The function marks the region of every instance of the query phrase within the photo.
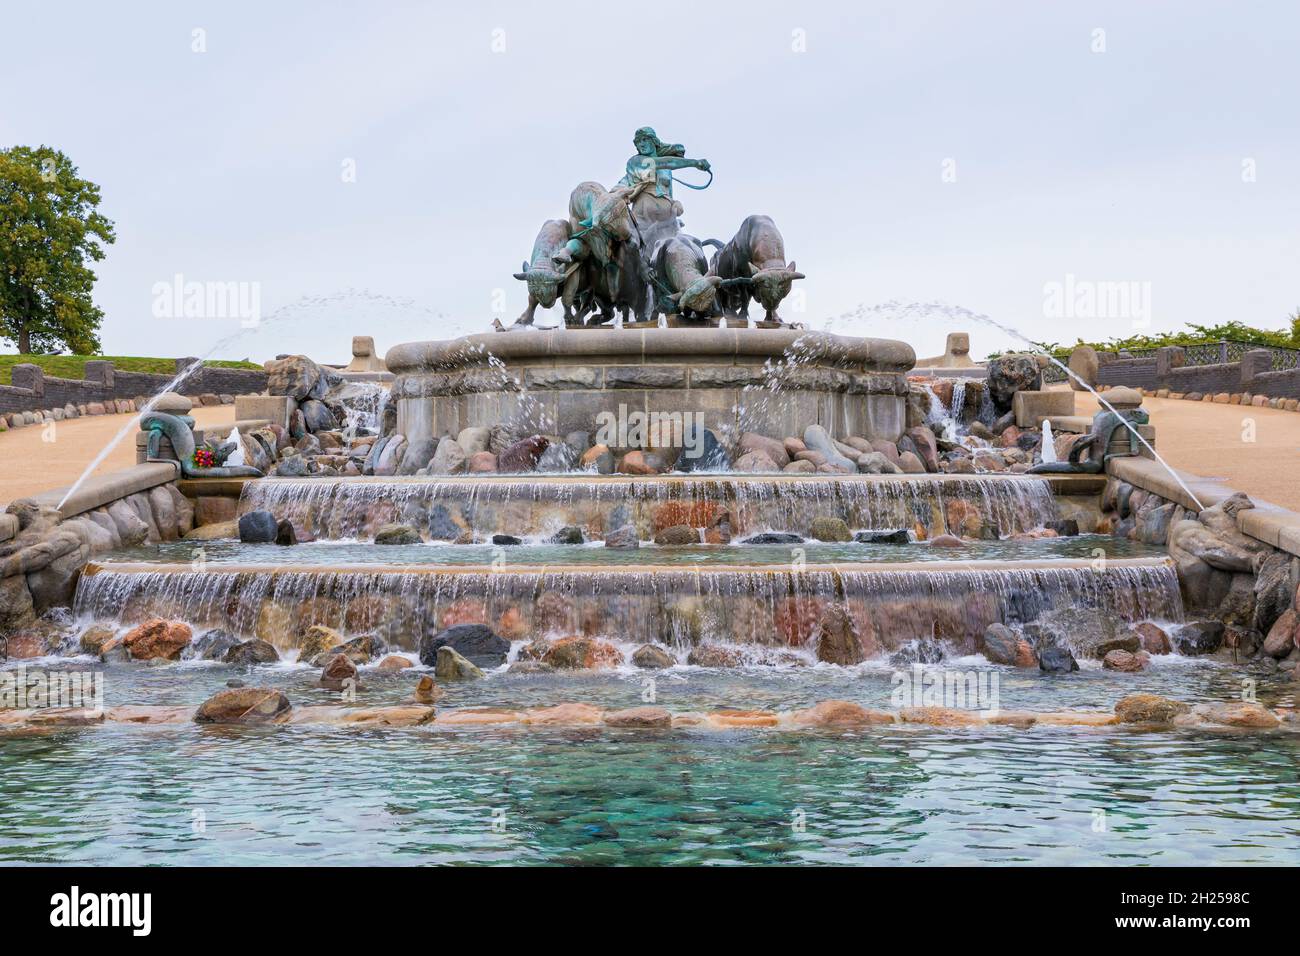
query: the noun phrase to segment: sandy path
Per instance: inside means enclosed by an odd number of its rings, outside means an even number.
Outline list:
[[[37,492],[71,485],[91,461],[134,417],[126,415],[105,415],[54,422],[53,441],[44,440],[47,426],[33,425],[0,433],[0,511],[9,501]],[[97,469],[97,474],[113,471],[135,464],[136,454],[134,435],[128,433]],[[234,405],[196,408],[192,413],[199,427],[234,423]]]
[[[1143,403],[1156,430],[1156,450],[1171,466],[1205,477],[1222,479],[1231,487],[1280,506],[1300,512],[1300,413],[1280,410],[1146,397]],[[1100,408],[1089,393],[1076,393],[1076,414],[1092,416]]]

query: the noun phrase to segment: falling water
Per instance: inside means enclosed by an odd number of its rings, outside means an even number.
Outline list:
[[[675,477],[653,480],[575,476],[557,480],[532,476],[508,477],[267,479],[244,483],[241,511],[268,510],[323,539],[348,539],[370,535],[382,524],[400,520],[424,530],[437,523],[483,534],[497,533],[528,534],[555,530],[564,525],[577,525],[597,534],[627,522],[652,532],[671,523],[707,526],[724,511],[735,536],[768,529],[806,533],[816,516],[841,516],[852,529],[921,529],[939,534],[974,510],[987,537],[999,537],[1039,528],[1060,516],[1049,483],[1034,476],[820,476],[732,477]]]
[[[468,621],[484,622],[517,639],[545,634],[588,633],[630,642],[772,644],[799,647],[809,644],[827,603],[844,602],[863,632],[887,649],[919,638],[939,636],[968,653],[990,622],[1018,623],[1054,610],[1098,609],[1115,620],[1180,619],[1181,607],[1175,572],[1168,559],[1113,560],[1098,568],[1083,560],[980,567],[955,562],[929,566],[829,565],[788,568],[739,567],[684,569],[679,567],[561,568],[514,566],[504,569],[227,566],[196,571],[185,565],[90,565],[80,579],[74,610],[89,619],[135,622],[150,616],[180,616],[197,628],[222,628],[243,635],[258,635],[290,648],[312,624],[324,624],[350,634],[379,633],[390,643],[411,649],[430,628]]]

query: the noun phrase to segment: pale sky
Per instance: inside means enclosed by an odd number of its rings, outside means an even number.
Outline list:
[[[524,284],[513,279],[543,219],[565,216],[570,189],[589,178],[611,185],[622,175],[634,129],[645,124],[711,162],[717,179],[704,193],[678,189],[688,233],[727,240],[748,213],[771,214],[803,273],[804,310],[785,317],[844,332],[906,339],[924,356],[942,349],[945,320],[836,319],[863,303],[940,300],[986,314],[1039,340],[1063,342],[1138,332],[1148,314],[1048,314],[1047,284],[1128,282],[1149,298],[1149,331],[1235,319],[1277,329],[1300,303],[1300,83],[1296,55],[1300,10],[1294,4],[1234,2],[773,3],[631,4],[587,3],[7,3],[5,12],[6,56],[0,59],[0,145],[55,145],[103,189],[102,211],[116,222],[118,239],[101,265],[94,297],[106,313],[102,341],[106,354],[201,355],[241,329],[237,318],[156,317],[153,288],[180,273],[188,281],[257,283],[263,323],[220,347],[219,357],[261,360],[287,350],[345,362],[351,334],[373,334],[381,352],[398,342],[486,331],[495,315],[510,322],[525,306]],[[1002,332],[969,327],[977,357],[1012,344]]]

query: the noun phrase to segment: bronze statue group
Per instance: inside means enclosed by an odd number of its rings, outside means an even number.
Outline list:
[[[793,262],[786,263],[783,240],[772,219],[764,214],[747,216],[730,242],[697,238],[681,231],[682,204],[672,196],[674,182],[692,189],[706,189],[713,177],[708,160],[687,159],[683,145],[663,143],[651,128],[645,126],[634,134],[635,155],[628,160],[625,176],[610,191],[597,182],[583,182],[570,194],[568,218],[547,220],[536,235],[531,258],[514,277],[527,283],[528,305],[513,327],[531,327],[537,307],[550,308],[560,301],[567,327],[594,327],[614,324],[618,316],[624,325],[657,325],[662,314],[671,325],[747,327],[750,299],[756,299],[765,311],[759,327],[787,327],[776,309],[789,294],[794,280],[803,278]],[[691,167],[709,174],[709,181],[696,185],[675,178],[674,171]]]

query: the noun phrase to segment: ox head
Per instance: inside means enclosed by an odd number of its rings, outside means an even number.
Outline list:
[[[542,308],[549,308],[553,306],[559,294],[560,288],[566,277],[565,273],[544,269],[531,268],[525,261],[522,266],[523,271],[514,273],[515,278],[526,282],[529,294]]]
[[[753,295],[766,310],[775,311],[780,302],[790,293],[793,280],[806,278],[803,274],[797,271],[795,262],[791,261],[788,265],[777,268],[766,268],[760,269],[751,264],[751,272],[750,283]]]
[[[718,275],[705,275],[695,280],[685,289],[670,296],[681,311],[708,312],[714,307],[717,290],[723,281]]]

